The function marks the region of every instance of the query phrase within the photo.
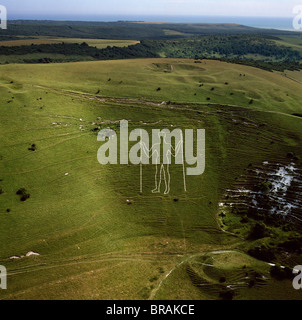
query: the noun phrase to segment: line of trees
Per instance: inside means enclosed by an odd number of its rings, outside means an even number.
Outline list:
[[[170,58],[189,58],[202,59],[204,58],[217,59],[234,63],[244,64],[268,70],[273,70],[284,71],[285,69],[294,70],[301,69],[300,61],[301,57],[300,53],[289,47],[277,45],[273,40],[279,39],[272,36],[256,35],[213,35],[194,38],[186,38],[170,40],[144,40],[137,44],[126,47],[109,47],[102,49],[90,46],[84,42],[82,44],[72,43],[48,44],[8,47],[0,47],[0,55],[5,56],[20,56],[24,63],[39,63],[60,62],[86,60],[106,60],[140,58],[155,58],[164,56]],[[64,56],[64,58],[53,58],[54,54],[59,54]],[[33,58],[26,55],[37,54],[38,57]]]

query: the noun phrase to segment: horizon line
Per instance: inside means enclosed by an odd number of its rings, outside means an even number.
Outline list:
[[[293,16],[262,16],[250,15],[252,16],[244,15],[195,15],[197,14],[191,15],[187,14],[189,15],[168,14],[170,13],[164,14],[126,14],[128,15],[122,14],[109,13],[107,14],[93,14],[95,13],[87,14],[61,14],[51,13],[43,14],[45,13],[41,13],[37,14],[33,14],[23,15],[24,19],[29,17],[30,16],[36,17],[41,16],[56,16],[60,17],[64,16],[73,17],[80,17],[78,16],[87,17],[94,17],[98,16],[102,17],[115,16],[119,16],[140,17],[138,16],[145,17],[175,17],[182,18],[180,17],[189,18],[187,17],[196,18],[202,17],[217,18],[215,17],[222,18],[261,18],[266,19],[264,18],[271,19],[286,19],[293,18]],[[10,14],[12,13],[8,14],[11,16],[18,16],[18,14]],[[15,18],[14,19],[10,19],[10,20],[14,20]],[[20,18],[17,19],[21,19],[21,16]]]

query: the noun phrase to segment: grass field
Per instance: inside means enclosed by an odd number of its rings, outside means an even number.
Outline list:
[[[301,84],[279,74],[244,66],[206,60],[199,64],[187,59],[138,59],[134,60],[37,65],[0,65],[0,188],[4,191],[0,196],[0,263],[8,268],[8,290],[0,292],[1,299],[219,299],[228,285],[235,286],[235,299],[300,299],[300,294],[294,290],[289,280],[277,281],[270,276],[268,264],[247,256],[244,252],[251,243],[222,230],[218,217],[219,203],[225,191],[243,174],[250,163],[257,164],[267,161],[283,162],[290,151],[301,157],[302,119],[291,114],[302,113],[301,101],[302,97]],[[149,132],[157,128],[206,129],[206,172],[201,176],[187,177],[187,192],[184,192],[181,168],[171,165],[171,191],[169,195],[151,193],[154,186],[154,166],[143,166],[143,193],[140,193],[140,169],[136,166],[111,165],[101,166],[97,160],[97,151],[101,144],[97,140],[96,127],[119,130],[118,121],[128,119],[130,129],[143,128]],[[31,197],[22,203],[16,192],[24,187]],[[252,289],[244,282],[245,273],[257,283]],[[12,259],[33,251],[41,255]],[[222,277],[226,278],[225,285],[220,282]],[[28,149],[35,144],[35,152]],[[259,281],[259,274],[266,279]]]

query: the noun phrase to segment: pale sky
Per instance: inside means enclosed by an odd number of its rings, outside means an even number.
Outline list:
[[[302,0],[205,0],[54,0],[50,1],[40,0],[0,0],[0,5],[6,6],[9,17],[23,17],[43,15],[44,16],[50,15],[52,16],[57,15],[58,17],[66,15],[70,16],[101,15],[163,15],[167,16],[171,15],[186,16],[226,16],[237,17],[235,16],[253,17],[257,16],[262,17],[293,17],[293,7],[297,5],[302,5]]]

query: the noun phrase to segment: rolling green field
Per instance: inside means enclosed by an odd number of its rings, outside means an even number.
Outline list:
[[[276,163],[288,163],[288,154],[293,153],[300,159],[302,155],[302,118],[293,114],[302,113],[302,95],[301,84],[280,74],[245,66],[203,59],[199,64],[190,59],[137,59],[127,60],[34,65],[0,65],[0,132],[2,139],[0,146],[0,222],[0,263],[8,268],[8,290],[0,290],[0,299],[226,299],[231,287],[236,299],[301,299],[301,294],[294,290],[290,280],[276,280],[271,276],[269,263],[247,256],[248,249],[263,241],[269,242],[269,237],[255,241],[244,239],[241,234],[232,234],[219,218],[219,204],[225,193],[246,171],[251,164],[259,165],[265,161]],[[129,129],[141,128],[146,130],[170,128],[206,129],[206,169],[203,176],[187,176],[187,193],[183,189],[182,170],[176,165],[171,165],[171,191],[169,195],[151,193],[154,186],[154,166],[143,166],[143,193],[140,192],[140,167],[132,165],[99,165],[96,155],[101,143],[96,140],[99,129],[110,128],[119,131],[119,121],[123,119],[129,120]],[[300,257],[289,260],[275,259],[274,263],[287,263],[290,268],[302,262]],[[30,196],[24,203],[16,193],[22,187]],[[40,254],[22,257],[31,251]],[[287,233],[280,232],[278,236],[286,238]],[[300,171],[302,165],[299,159],[296,164]]]

